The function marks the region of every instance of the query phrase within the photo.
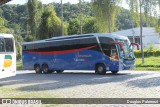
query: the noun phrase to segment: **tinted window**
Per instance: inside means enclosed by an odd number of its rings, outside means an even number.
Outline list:
[[[4,38],[6,39],[0,38],[0,52],[13,52],[14,50],[14,46],[13,48],[14,44],[13,46],[13,40],[10,38]]]
[[[105,37],[99,37],[100,45],[101,43],[102,51],[106,54],[104,55],[110,56],[112,51],[110,50],[115,50],[116,48],[115,44],[112,43],[114,42],[113,39]]]
[[[13,40],[10,38],[5,38],[5,44],[6,52],[13,52],[14,51],[13,48],[14,44],[13,46]]]

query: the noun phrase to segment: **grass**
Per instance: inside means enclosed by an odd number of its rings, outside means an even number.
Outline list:
[[[16,66],[17,70],[22,70],[22,61],[17,61]]]
[[[136,66],[135,70],[152,70],[156,71],[160,70],[160,57],[148,57],[144,59],[144,62],[146,63],[142,64],[142,58],[136,58]]]

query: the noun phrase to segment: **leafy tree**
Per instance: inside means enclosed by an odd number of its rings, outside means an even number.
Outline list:
[[[116,5],[122,0],[92,0],[93,4],[93,8],[94,16],[96,17],[98,26],[100,28],[100,32],[111,32],[115,30],[115,23],[116,19],[115,21],[118,11],[118,9]]]
[[[6,26],[5,28],[5,20],[4,19],[0,17],[0,31],[1,33],[5,33],[10,32],[10,28],[9,30]]]
[[[29,19],[28,19],[31,30],[32,35],[36,37],[37,37],[37,31],[39,27],[39,25],[41,21],[41,17],[43,10],[43,6],[41,2],[37,0],[28,0],[27,6],[28,6]]]
[[[156,24],[155,25],[157,32],[159,32],[160,35],[160,16],[156,16],[158,17],[156,21],[155,22]],[[157,3],[159,7],[159,11],[160,9],[160,0],[157,0]]]
[[[25,42],[30,42],[36,40],[36,38],[35,38],[31,35],[26,35],[28,36],[24,38]]]
[[[143,18],[143,25],[146,26],[151,26],[153,25],[152,21],[153,21],[156,19],[152,17],[153,14],[156,18],[157,17],[156,14],[157,13],[156,6],[159,4],[160,0],[126,0],[130,7],[130,10],[132,19],[136,24],[136,26],[139,26],[140,25],[140,21],[139,8],[141,7],[143,11],[143,16],[142,14]]]
[[[48,5],[46,9],[42,15],[42,18],[39,31],[39,37],[40,35],[39,39],[43,39],[48,38],[55,36],[60,36],[61,34],[61,21],[59,17],[58,18],[54,9],[53,5]],[[66,28],[65,26],[64,28]],[[66,31],[65,29],[64,31]],[[66,35],[66,32],[65,33]]]
[[[73,18],[69,20],[68,23],[69,23],[68,30],[68,34],[71,35],[76,34],[80,34],[80,20],[77,19],[79,18]]]
[[[129,29],[136,26],[135,25],[135,24],[132,20],[130,13],[130,11],[126,9],[121,8],[121,10],[117,17],[116,22],[116,26],[117,30],[120,30]]]
[[[95,18],[91,17],[88,17],[86,20],[86,21],[83,27],[83,33],[86,33],[84,34],[89,33],[95,33],[99,32],[99,29],[97,25],[96,26],[96,22]]]

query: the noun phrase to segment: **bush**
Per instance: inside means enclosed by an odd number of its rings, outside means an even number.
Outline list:
[[[144,57],[148,57],[155,56],[155,57],[160,56],[160,50],[144,50]],[[135,50],[134,53],[136,58],[138,58],[142,57],[142,55],[141,50]]]

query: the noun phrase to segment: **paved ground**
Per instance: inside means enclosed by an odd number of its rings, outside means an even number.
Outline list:
[[[15,87],[15,89],[19,92],[23,92],[20,94],[32,92],[33,93],[44,92],[44,96],[40,94],[40,97],[47,98],[48,98],[47,94],[45,96],[45,93],[50,93],[51,94],[50,98],[53,95],[59,98],[160,98],[160,72],[146,71],[122,71],[118,74],[113,76],[110,72],[105,75],[98,75],[94,74],[94,71],[90,72],[91,71],[67,71],[62,74],[58,74],[54,73],[50,74],[35,74],[34,71],[19,71],[15,77],[5,78],[7,79],[2,79],[0,83],[0,92],[2,92],[2,87]],[[114,107],[136,107],[134,106],[141,107],[141,106],[146,107],[155,106],[160,107],[160,105],[117,105],[111,104],[113,105],[82,105],[85,106],[93,106]],[[60,105],[63,106],[71,106],[69,105]],[[31,94],[29,98],[33,98]],[[5,96],[2,94],[1,98]],[[6,90],[3,90],[4,94]],[[83,106],[81,105],[75,105],[78,106]]]

